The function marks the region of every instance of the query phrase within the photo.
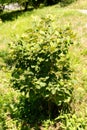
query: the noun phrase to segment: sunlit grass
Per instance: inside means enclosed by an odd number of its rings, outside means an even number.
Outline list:
[[[69,8],[80,9],[87,9],[87,0],[76,0],[75,2],[68,6]]]

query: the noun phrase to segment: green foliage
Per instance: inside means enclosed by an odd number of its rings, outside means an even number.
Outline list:
[[[68,104],[69,104],[72,97],[72,91],[73,89],[71,81],[71,71],[68,52],[69,51],[69,47],[72,43],[73,45],[73,40],[72,40],[74,36],[72,30],[68,27],[63,28],[59,28],[55,22],[53,16],[48,15],[46,18],[42,18],[36,17],[37,20],[33,22],[33,27],[29,28],[19,41],[15,43],[11,46],[11,50],[10,54],[12,61],[13,65],[11,82],[13,87],[19,90],[26,97],[22,103],[22,112],[23,114],[23,110],[27,105],[27,112],[29,112],[29,115],[27,113],[26,116],[32,115],[32,111],[35,112],[36,116],[34,117],[38,117],[43,115],[50,118],[55,118],[59,114],[62,112],[66,112],[70,109],[68,109]]]
[[[6,4],[14,2],[17,2],[17,0],[0,0],[0,4]]]
[[[69,4],[70,4],[76,0],[18,0],[19,3],[24,3],[25,8],[27,3],[27,8],[28,6],[29,5],[31,5],[35,8],[37,8],[41,5],[39,4],[44,4],[46,6],[52,5],[56,4],[60,2],[61,6],[65,6]]]
[[[84,119],[83,117],[78,117],[78,116],[74,114],[70,115],[72,114],[66,114],[62,115],[55,119],[57,120],[61,120],[62,124],[61,125],[62,130],[73,130],[71,129],[76,130],[86,130],[87,128],[87,118]]]
[[[17,130],[16,127],[17,120],[13,120],[14,114],[16,117],[16,113],[17,107],[16,108],[17,98],[18,94],[12,90],[8,88],[5,88],[4,90],[4,86],[2,87],[1,85],[0,92],[0,129],[2,130],[6,130],[13,129]],[[15,98],[14,100],[14,96],[15,94]],[[7,89],[9,90],[6,90]]]
[[[66,6],[72,3],[73,2],[77,1],[75,0],[61,0],[60,5],[62,6]]]

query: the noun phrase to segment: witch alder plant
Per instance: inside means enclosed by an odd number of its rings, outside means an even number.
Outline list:
[[[73,91],[71,75],[72,71],[70,66],[69,47],[73,43],[74,35],[72,29],[68,26],[58,27],[58,25],[56,19],[53,15],[48,15],[45,17],[35,17],[31,27],[27,30],[19,40],[11,45],[10,53],[10,59],[12,62],[12,68],[11,81],[12,87],[19,90],[23,94],[30,104],[30,107],[27,108],[28,111],[30,109],[29,113],[35,112],[35,108],[36,110],[36,114],[39,110],[39,113],[43,114],[43,112],[46,117],[55,118],[59,114],[62,112],[66,112],[69,110],[69,106],[72,96],[72,89]],[[39,105],[39,107],[35,107]],[[25,106],[27,105],[26,103]]]

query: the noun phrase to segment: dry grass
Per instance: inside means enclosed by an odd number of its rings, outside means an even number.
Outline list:
[[[69,9],[87,9],[87,5],[86,7],[87,3],[87,0],[78,0],[67,7],[71,8]]]

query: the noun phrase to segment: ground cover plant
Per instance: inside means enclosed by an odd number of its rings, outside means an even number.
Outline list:
[[[16,118],[18,120],[13,120],[13,118],[18,116],[17,109],[18,106],[17,106],[19,94],[18,95],[19,92],[12,89],[8,83],[11,75],[10,74],[10,70],[11,69],[7,68],[9,62],[6,61],[6,57],[8,53],[9,48],[7,47],[7,43],[9,43],[15,39],[15,41],[18,41],[25,31],[25,30],[31,26],[32,26],[32,13],[35,17],[35,15],[43,16],[47,13],[51,13],[52,15],[56,15],[58,22],[57,26],[61,26],[61,23],[65,25],[66,24],[70,23],[72,25],[72,29],[76,32],[77,38],[76,40],[78,44],[73,44],[75,45],[69,48],[70,49],[69,54],[71,58],[71,62],[74,69],[74,73],[72,73],[75,78],[74,79],[74,83],[73,88],[74,86],[73,97],[73,102],[71,105],[74,114],[69,115],[69,114],[62,115],[54,120],[44,120],[42,126],[39,124],[40,129],[58,129],[61,124],[62,129],[67,130],[67,129],[71,130],[73,129],[77,130],[78,129],[83,130],[81,129],[86,130],[87,120],[87,71],[87,67],[86,69],[87,63],[87,42],[86,44],[87,38],[87,31],[86,33],[87,27],[86,23],[87,19],[86,14],[81,14],[78,10],[62,8],[58,8],[59,6],[60,5],[56,5],[54,6],[36,10],[34,10],[31,12],[27,12],[22,14],[12,21],[4,21],[0,20],[0,78],[0,106],[0,113],[2,113],[0,117],[0,128],[3,129],[11,129],[13,130],[15,127],[15,130],[19,129],[20,130],[21,129],[20,124],[22,124],[22,128],[26,130],[27,128],[25,127],[29,124],[27,124],[22,120],[20,120]],[[22,97],[24,96],[20,97],[22,101],[26,101],[24,97]],[[36,125],[33,129],[38,129]],[[20,104],[22,108],[25,106],[22,107],[22,103]],[[85,5],[84,3],[84,9],[85,7],[86,3]],[[2,121],[1,117],[2,118],[4,119]],[[55,125],[54,121],[55,122],[57,123]],[[81,7],[82,3],[81,5],[78,5]],[[16,109],[14,109],[14,105],[15,107]],[[19,121],[19,126],[18,124]]]

